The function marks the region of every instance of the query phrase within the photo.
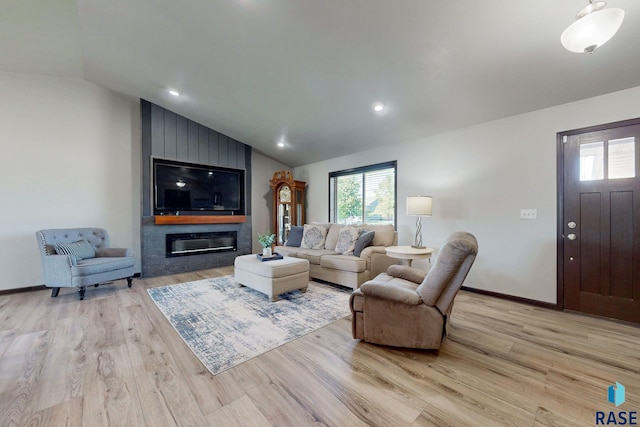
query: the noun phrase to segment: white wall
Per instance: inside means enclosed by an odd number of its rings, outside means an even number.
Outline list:
[[[1,202],[0,239],[0,290],[43,285],[43,275],[35,234],[37,229],[89,226],[103,227],[109,230],[113,246],[132,247],[138,259],[137,268],[139,272],[140,236],[140,136],[139,102],[83,81],[35,75],[0,72],[0,127],[2,134],[0,145],[0,198]]]
[[[272,201],[273,194],[269,185],[269,180],[273,177],[273,173],[278,170],[290,170],[292,169],[288,166],[254,151],[252,151],[252,178],[251,182],[252,190],[252,231],[253,235],[252,242],[252,249],[253,253],[261,253],[262,249],[257,239],[257,234],[265,234],[269,232],[273,233]]]
[[[308,181],[308,221],[326,221],[328,209],[328,172],[393,160],[398,161],[398,228],[400,244],[410,244],[415,230],[414,218],[405,216],[407,196],[418,194],[434,196],[433,217],[423,219],[423,240],[428,246],[439,247],[452,231],[465,230],[475,234],[479,242],[479,255],[466,282],[466,286],[552,303],[556,303],[556,230],[557,226],[556,133],[616,121],[640,117],[640,86],[631,89],[462,129],[414,141],[388,141],[390,146],[294,168],[296,179]],[[520,208],[537,208],[538,220],[520,220]]]

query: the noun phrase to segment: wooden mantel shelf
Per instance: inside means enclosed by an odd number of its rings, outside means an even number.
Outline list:
[[[182,215],[155,215],[155,225],[166,225],[189,224],[221,224],[242,223],[246,222],[246,216],[242,215],[204,215],[200,216]]]

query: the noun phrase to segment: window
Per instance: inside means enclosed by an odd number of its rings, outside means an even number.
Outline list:
[[[636,176],[635,165],[635,137],[628,137],[624,138],[580,144],[580,181],[604,180],[605,174],[605,164],[606,166],[606,175],[608,179],[632,178]],[[607,147],[607,156],[605,160],[605,143]]]
[[[396,161],[329,173],[329,218],[330,222],[345,224],[392,224],[396,227]]]

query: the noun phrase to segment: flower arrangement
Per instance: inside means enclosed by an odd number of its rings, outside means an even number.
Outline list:
[[[258,234],[258,240],[260,244],[263,248],[270,248],[275,242],[276,238],[275,234],[266,234],[264,235]]]

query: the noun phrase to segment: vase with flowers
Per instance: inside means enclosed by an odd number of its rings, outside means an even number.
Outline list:
[[[262,256],[265,257],[271,257],[272,255],[272,246],[275,242],[276,237],[275,234],[266,234],[264,235],[258,234],[258,240],[260,244],[263,248],[263,252]]]

